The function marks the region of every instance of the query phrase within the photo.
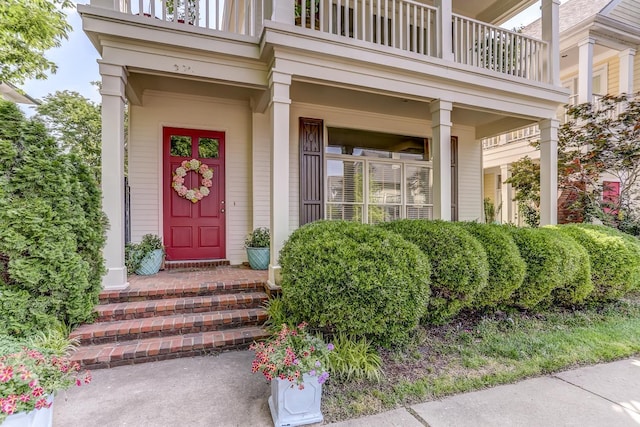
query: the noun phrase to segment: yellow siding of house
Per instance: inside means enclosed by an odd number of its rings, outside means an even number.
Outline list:
[[[619,64],[620,66],[619,56],[616,55],[607,61],[607,83],[608,85],[607,94],[611,95],[615,95],[619,94]]]
[[[490,173],[484,173],[484,198],[489,198],[494,205],[496,205],[496,178],[497,180],[496,174]]]
[[[640,91],[640,52],[639,52],[635,54],[634,65],[634,92],[636,92]]]

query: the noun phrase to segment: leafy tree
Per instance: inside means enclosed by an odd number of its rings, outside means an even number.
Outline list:
[[[512,173],[510,178],[504,181],[513,186],[515,190],[515,194],[514,201],[517,202],[520,214],[523,216],[524,220],[529,226],[536,227],[539,225],[540,217],[539,211],[540,199],[540,167],[538,163],[534,163],[528,156],[513,163],[512,164]]]
[[[33,331],[61,322],[73,325],[90,319],[101,288],[101,277],[104,272],[104,263],[101,252],[105,242],[106,219],[101,210],[101,194],[92,172],[79,157],[71,153],[64,153],[40,121],[27,119],[14,104],[0,100],[0,334],[26,335]]]
[[[62,9],[73,6],[70,0],[1,0],[0,5],[0,81],[19,84],[30,78],[46,79],[46,72],[56,72],[56,65],[45,57],[45,50],[61,46],[61,41],[66,38],[71,27],[66,20],[66,15]]]
[[[43,121],[49,131],[58,141],[61,147],[66,151],[77,155],[96,171],[96,178],[99,179],[101,158],[101,106],[76,92],[64,90],[56,92],[45,97],[37,108],[37,118]]]

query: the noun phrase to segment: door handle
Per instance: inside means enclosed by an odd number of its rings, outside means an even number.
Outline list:
[[[223,209],[220,210],[221,213],[224,213],[225,211],[224,207]]]

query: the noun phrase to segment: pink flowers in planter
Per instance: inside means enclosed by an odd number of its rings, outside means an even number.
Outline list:
[[[305,330],[306,324],[302,323],[295,328],[291,329],[284,323],[279,333],[271,340],[267,342],[254,343],[249,348],[255,352],[255,358],[252,364],[252,372],[261,372],[269,382],[275,378],[297,383],[300,389],[304,389],[303,378],[304,373],[318,377],[318,381],[321,385],[328,379],[329,375],[324,368],[329,353],[333,348],[332,344],[326,345],[321,338],[310,335]]]
[[[192,203],[196,203],[211,193],[209,189],[213,184],[213,171],[205,164],[196,159],[192,159],[183,161],[180,167],[176,168],[173,174],[171,187],[176,191],[179,196],[191,201]],[[189,189],[184,185],[185,177],[189,171],[194,171],[198,173],[202,176],[201,186]]]
[[[87,384],[92,380],[89,372],[81,373],[79,364],[63,357],[48,356],[34,350],[25,348],[19,352],[10,354],[0,357],[0,423],[9,415],[19,412],[28,412],[34,409],[49,408],[51,404],[47,397],[60,390],[66,389],[73,385]]]

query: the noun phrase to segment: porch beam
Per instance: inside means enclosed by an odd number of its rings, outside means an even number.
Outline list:
[[[593,53],[595,41],[593,38],[587,38],[578,43],[579,51],[579,61],[578,84],[578,102],[579,104],[593,101]]]
[[[451,196],[452,192],[451,171],[451,130],[452,124],[451,120],[452,102],[441,100],[436,100],[431,103],[433,146],[433,213],[434,219],[439,219],[449,221],[451,220]]]
[[[272,69],[269,78],[269,84],[271,96],[270,106],[271,138],[271,186],[270,209],[270,220],[271,242],[270,251],[269,282],[273,285],[278,285],[280,268],[278,264],[278,257],[284,243],[290,234],[289,207],[289,154],[290,106],[291,102],[290,95],[291,75]]]
[[[109,224],[106,234],[106,245],[103,251],[107,270],[102,282],[103,288],[113,290],[124,289],[128,287],[124,248],[125,244],[124,181],[124,126],[125,88],[127,80],[127,72],[125,67],[100,61],[99,68],[102,79],[102,86],[100,92],[102,96],[102,145],[101,164],[102,208],[108,218]]]
[[[636,50],[632,48],[623,50],[619,55],[620,60],[619,73],[619,93],[629,95],[633,93],[634,81],[634,59],[636,52]]]
[[[558,133],[559,121],[556,119],[544,119],[539,122],[540,132],[540,226],[557,224],[558,173],[557,169],[558,155]]]
[[[548,43],[548,51],[546,57],[547,65],[546,69],[548,74],[548,82],[556,86],[560,86],[560,54],[559,14],[560,0],[541,0],[541,36],[542,40]]]

